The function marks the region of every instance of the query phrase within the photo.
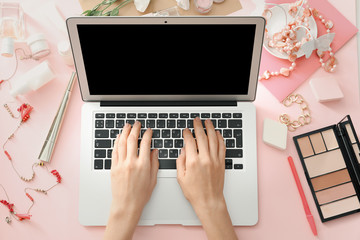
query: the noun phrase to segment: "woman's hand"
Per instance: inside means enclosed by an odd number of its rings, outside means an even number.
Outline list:
[[[185,145],[177,161],[177,178],[184,194],[193,207],[204,228],[209,239],[227,239],[225,240],[237,239],[236,235],[232,226],[231,220],[227,210],[226,204],[223,193],[225,169],[225,155],[226,149],[222,135],[217,130],[216,132],[210,119],[205,121],[205,125],[207,133],[206,135],[200,118],[194,118],[194,128],[196,140],[193,137],[189,129],[185,129],[183,134]]]
[[[121,134],[116,138],[112,155],[111,177],[112,199],[111,211],[108,224],[105,235],[105,239],[130,239],[140,218],[143,209],[150,198],[157,181],[157,174],[159,166],[158,157],[158,150],[151,151],[150,147],[151,143],[152,133],[152,129],[147,129],[143,136],[140,145],[139,155],[138,152],[138,142],[141,126],[140,122],[135,122],[132,129],[130,124],[126,124],[123,129]]]

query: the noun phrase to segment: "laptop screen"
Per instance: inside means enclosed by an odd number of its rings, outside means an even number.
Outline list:
[[[130,24],[79,24],[77,27],[90,95],[181,95],[194,94],[199,95],[226,94],[247,95],[249,86],[251,65],[253,53],[256,24]]]

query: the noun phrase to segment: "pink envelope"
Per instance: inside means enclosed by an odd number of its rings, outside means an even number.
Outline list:
[[[319,59],[315,52],[315,50],[309,59],[302,57],[296,60],[296,67],[289,77],[278,76],[270,78],[269,80],[261,80],[260,82],[280,101],[282,101],[313,74],[320,67]],[[308,0],[309,4],[311,8],[316,8],[326,20],[330,20],[334,23],[334,27],[330,31],[335,33],[335,38],[331,45],[334,53],[338,50],[357,33],[358,29],[349,21],[332,5],[326,0]],[[263,49],[259,77],[267,70],[271,71],[278,71],[283,67],[287,68],[292,64],[287,60],[277,58],[269,53],[264,47]],[[318,20],[316,20],[318,31],[318,37],[326,34],[326,30],[323,24]],[[287,0],[266,0],[270,3],[278,3],[276,4],[295,2]],[[328,59],[325,57],[324,62]]]

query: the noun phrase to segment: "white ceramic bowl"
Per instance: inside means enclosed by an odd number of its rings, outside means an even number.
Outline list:
[[[285,12],[284,12],[282,8],[278,6],[274,6],[269,9],[272,13],[270,17],[267,21],[266,27],[268,31],[268,35],[271,40],[274,34],[281,31],[287,24],[286,22],[285,13],[286,13],[288,23],[295,19],[288,13],[290,4],[286,3],[284,4],[279,4],[284,8]],[[268,46],[269,39],[265,37],[263,45],[268,52],[274,56],[278,58],[284,59],[288,59],[288,54],[281,52],[274,48]],[[309,18],[309,26],[311,35],[315,38],[317,38],[317,25],[315,20],[312,15]],[[303,28],[297,28],[297,40],[301,40],[305,35],[307,31]],[[297,53],[297,58],[303,57],[305,53],[300,49]],[[301,10],[300,15],[301,15],[303,10]]]

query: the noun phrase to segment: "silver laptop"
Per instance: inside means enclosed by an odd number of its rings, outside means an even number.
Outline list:
[[[183,145],[182,132],[184,128],[192,129],[192,121],[197,116],[204,120],[210,118],[223,135],[227,146],[226,154],[224,194],[233,225],[255,225],[258,220],[257,154],[256,141],[256,111],[252,102],[255,98],[265,22],[262,17],[75,17],[67,19],[67,24],[73,52],[83,101],[81,131],[80,193],[79,214],[80,223],[87,226],[99,226],[107,224],[112,196],[110,178],[111,154],[114,140],[126,122],[132,124],[137,120],[141,122],[144,130],[149,127],[153,128],[152,148],[159,148],[159,161],[160,165],[157,184],[150,200],[144,209],[139,225],[171,224],[194,225],[201,224],[191,206],[184,196],[176,178],[176,160]]]

